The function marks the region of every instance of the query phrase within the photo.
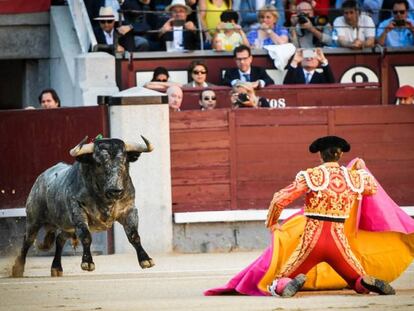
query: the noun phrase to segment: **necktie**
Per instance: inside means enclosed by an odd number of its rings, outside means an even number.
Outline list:
[[[243,74],[244,78],[245,78],[246,82],[250,82],[250,75],[248,74]]]
[[[310,83],[311,77],[311,73],[307,72],[305,78],[305,83],[308,84]]]

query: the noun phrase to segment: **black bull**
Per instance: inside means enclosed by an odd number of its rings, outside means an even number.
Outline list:
[[[135,162],[142,152],[150,152],[154,147],[143,137],[145,144],[129,144],[117,139],[101,139],[85,145],[86,138],[69,152],[76,160],[73,165],[60,163],[48,169],[39,176],[35,182],[28,197],[26,205],[26,228],[23,245],[13,267],[12,274],[15,278],[23,276],[25,262],[27,253],[34,241],[40,228],[45,227],[46,233],[43,243],[39,245],[39,249],[49,249],[55,240],[56,249],[51,268],[51,276],[62,276],[61,254],[65,243],[68,238],[72,238],[75,242],[79,239],[82,243],[83,249],[81,268],[88,271],[93,271],[95,267],[90,250],[92,240],[90,232],[104,231],[111,227],[116,220],[123,226],[129,241],[136,250],[139,263],[142,268],[149,268],[155,264],[142,247],[138,230],[138,215],[137,210],[134,206],[135,196],[135,190],[129,174],[129,162]]]

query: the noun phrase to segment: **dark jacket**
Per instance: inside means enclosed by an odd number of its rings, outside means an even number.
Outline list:
[[[255,82],[253,81],[262,80],[264,81],[266,86],[271,85],[269,84],[274,84],[274,82],[266,72],[263,68],[252,66],[251,68],[250,81]],[[224,77],[222,80],[222,85],[224,85],[231,86],[231,81],[232,81],[236,79],[241,79],[238,68],[233,68],[231,69],[227,69],[225,73]]]
[[[294,68],[289,64],[287,67],[288,70],[284,79],[283,84],[305,84],[305,77],[303,69],[300,65]],[[313,84],[336,83],[331,69],[329,64],[321,67],[323,71],[322,73],[315,71],[309,83]]]
[[[114,37],[113,41],[114,43],[113,45],[109,45],[107,44],[105,36],[103,31],[100,27],[94,29],[95,36],[98,44],[98,51],[103,51],[107,52],[111,54],[114,54],[116,49],[117,44],[121,45],[125,50],[129,51],[133,51],[135,47],[133,32],[131,31],[124,35],[121,35],[116,31],[116,27],[114,30]]]

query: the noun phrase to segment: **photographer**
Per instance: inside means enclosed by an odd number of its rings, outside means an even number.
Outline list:
[[[392,11],[393,17],[383,21],[378,27],[377,34],[377,41],[380,45],[388,47],[408,47],[414,45],[414,21],[408,18],[408,10],[409,6],[407,0],[395,0],[393,5],[393,9]]]
[[[200,42],[198,32],[195,24],[191,21],[187,21],[188,17],[192,12],[191,8],[186,4],[185,0],[173,0],[170,5],[166,7],[165,11],[171,13],[171,18],[165,22],[163,26],[159,30],[159,35],[161,42],[165,43],[166,49],[168,51],[174,51],[195,50],[200,48]]]
[[[327,16],[315,16],[313,8],[309,2],[302,2],[297,5],[296,9],[297,14],[293,14],[291,17],[291,23],[292,27],[290,30],[291,41],[297,48],[307,48],[320,47],[332,44],[332,27],[329,23]]]
[[[237,82],[233,87],[230,98],[233,108],[256,108],[263,107],[267,108],[270,107],[268,100],[262,97],[257,97],[255,93],[254,89],[251,83],[247,82]]]

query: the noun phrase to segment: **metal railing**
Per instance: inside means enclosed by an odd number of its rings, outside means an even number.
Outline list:
[[[85,5],[83,0],[67,0],[67,1],[72,18],[77,36],[81,47],[82,53],[86,53],[90,50],[93,51],[96,49],[97,43],[92,27]]]

